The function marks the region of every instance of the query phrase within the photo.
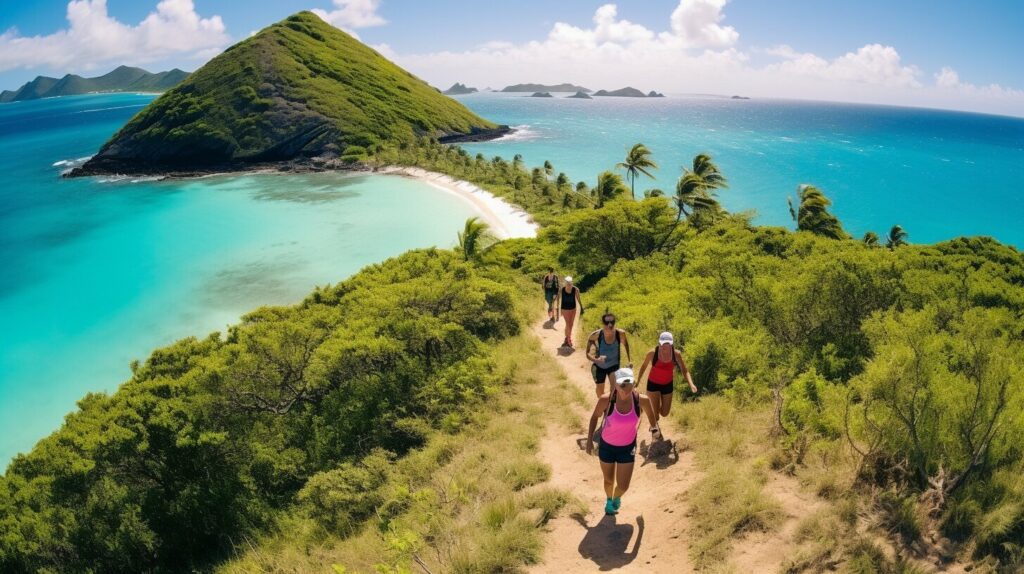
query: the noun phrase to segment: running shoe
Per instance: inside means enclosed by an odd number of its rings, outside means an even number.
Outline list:
[[[621,497],[617,497],[612,499],[612,501],[613,507],[616,512],[617,513],[621,506]]]
[[[612,498],[608,498],[606,502],[605,511],[606,515],[612,515],[617,514],[618,508]]]

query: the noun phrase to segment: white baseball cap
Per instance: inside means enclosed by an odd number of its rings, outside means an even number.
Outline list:
[[[635,381],[633,370],[629,368],[621,368],[615,372],[615,380],[617,385],[622,386],[634,383]]]
[[[566,276],[564,280],[571,283],[573,281],[573,277],[571,276]]]
[[[659,345],[664,344],[674,344],[674,340],[673,336],[671,332],[665,331],[667,332],[662,332],[659,336]]]

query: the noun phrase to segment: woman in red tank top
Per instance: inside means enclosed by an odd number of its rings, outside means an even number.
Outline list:
[[[692,393],[696,394],[698,390],[680,352],[675,349],[673,335],[669,332],[663,332],[659,337],[659,344],[655,349],[647,353],[644,361],[639,370],[638,380],[642,378],[649,365],[651,369],[647,381],[647,395],[649,396],[656,421],[670,413],[672,402],[674,371],[678,368],[688,383]],[[659,427],[656,423],[651,429],[652,439],[661,439]]]

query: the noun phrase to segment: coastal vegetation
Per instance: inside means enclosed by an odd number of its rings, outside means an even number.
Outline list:
[[[89,395],[61,429],[13,462],[0,484],[0,568],[15,572],[95,566],[107,571],[208,569],[273,571],[278,559],[393,572],[420,560],[446,571],[514,569],[539,557],[539,527],[573,500],[541,486],[547,473],[535,457],[537,434],[516,438],[514,472],[493,470],[509,461],[485,453],[510,439],[505,424],[544,408],[534,387],[546,371],[519,368],[545,359],[521,332],[535,277],[552,263],[573,274],[598,308],[613,310],[637,340],[652,340],[661,329],[676,332],[704,397],[696,402],[683,390],[676,416],[703,462],[702,494],[686,501],[690,517],[710,527],[687,548],[695,564],[711,567],[749,529],[773,529],[779,511],[766,487],[770,472],[792,475],[831,504],[815,517],[850,535],[847,543],[830,546],[808,535],[790,571],[805,571],[827,562],[878,570],[898,567],[864,528],[882,533],[904,556],[971,561],[1007,573],[1020,565],[1024,518],[1020,508],[1024,398],[1024,259],[1017,251],[986,238],[961,238],[933,245],[908,245],[902,228],[890,232],[893,248],[848,238],[820,188],[801,186],[794,230],[752,225],[748,216],[727,213],[714,194],[728,182],[709,155],[700,153],[680,175],[676,195],[631,200],[619,174],[603,172],[593,185],[573,184],[550,163],[530,170],[521,161],[471,156],[459,147],[424,143],[380,150],[374,161],[419,165],[473,181],[526,208],[545,224],[539,237],[492,243],[481,223],[468,220],[456,251],[420,250],[372,267],[333,287],[318,289],[297,307],[257,309],[223,336],[189,339],[154,353],[114,395]],[[494,404],[494,391],[516,380],[516,395]],[[446,513],[431,513],[441,499]]]
[[[366,167],[419,166],[474,183],[528,210],[543,227],[537,238],[495,241],[480,221],[468,219],[454,250],[420,249],[370,267],[335,285],[318,288],[297,305],[256,309],[225,333],[185,339],[152,353],[113,394],[87,394],[60,429],[14,460],[0,480],[0,572],[325,571],[513,572],[539,560],[543,526],[560,512],[583,511],[568,494],[545,486],[551,470],[536,457],[547,424],[579,427],[559,406],[580,400],[524,327],[540,309],[536,280],[550,265],[574,276],[594,310],[611,310],[636,341],[654,341],[662,330],[673,331],[702,392],[699,398],[680,388],[673,416],[704,474],[681,505],[696,529],[679,547],[701,571],[720,568],[743,535],[776,529],[783,513],[769,486],[778,475],[793,479],[824,501],[798,528],[799,551],[788,557],[786,571],[906,572],[919,562],[968,562],[978,572],[1015,572],[1024,562],[1024,255],[983,236],[915,246],[898,224],[882,239],[874,232],[854,240],[833,212],[824,189],[802,184],[790,206],[794,229],[754,225],[749,214],[728,213],[717,197],[729,182],[709,154],[700,153],[681,171],[673,194],[650,189],[639,201],[613,167],[576,184],[549,162],[530,168],[520,156],[487,158],[441,142],[449,132],[485,125],[463,112],[446,98],[312,15],[298,14],[229,49],[206,71],[154,102],[167,119],[142,112],[120,133],[185,140],[201,149],[263,150],[278,128],[246,123],[259,110],[281,121],[334,112],[343,124],[332,141],[346,163]],[[619,167],[634,177],[655,166],[653,151],[638,143]],[[218,125],[249,128],[252,141],[231,143]],[[304,103],[303,111],[272,112],[279,96]],[[600,311],[586,314],[584,329],[596,328]],[[346,63],[324,46],[344,44]],[[203,93],[234,94],[239,100],[205,99]]]
[[[616,164],[616,168],[624,170],[630,183],[631,198],[635,199],[635,182],[637,177],[642,174],[653,180],[654,176],[650,171],[659,167],[651,158],[652,153],[644,144],[639,143],[632,146],[628,152],[624,161]]]

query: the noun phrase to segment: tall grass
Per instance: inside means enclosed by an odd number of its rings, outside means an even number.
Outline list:
[[[336,565],[339,572],[405,572],[425,567],[434,572],[483,573],[517,571],[539,559],[543,544],[543,526],[575,501],[568,493],[542,485],[550,477],[550,468],[536,458],[537,448],[547,425],[579,424],[561,414],[563,405],[573,400],[568,385],[560,384],[555,362],[542,352],[536,340],[528,333],[497,343],[493,354],[503,378],[503,387],[484,401],[468,423],[455,433],[433,435],[424,447],[395,462],[384,491],[385,501],[375,509],[375,515],[357,534],[346,538],[325,530],[311,519],[290,515],[280,520],[276,532],[258,541],[242,541],[239,557],[219,569],[223,573],[282,572],[301,574],[325,571],[325,565]]]

